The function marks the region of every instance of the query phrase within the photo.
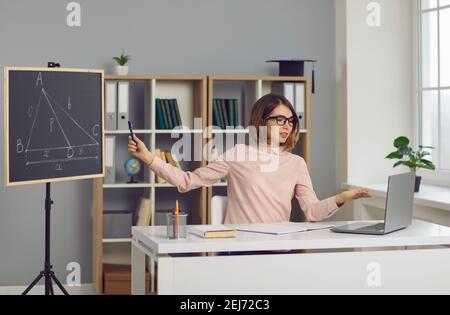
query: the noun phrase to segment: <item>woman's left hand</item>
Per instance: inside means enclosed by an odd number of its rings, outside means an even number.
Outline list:
[[[369,191],[368,189],[353,189],[355,190],[351,190],[345,191],[337,195],[336,196],[336,202],[339,207],[343,205],[346,201],[352,200],[356,200],[362,198],[371,198],[372,196]]]

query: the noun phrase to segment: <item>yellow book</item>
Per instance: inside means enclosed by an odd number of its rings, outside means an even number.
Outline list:
[[[151,217],[151,200],[148,198],[143,198],[143,196],[140,200],[139,207],[139,214],[138,219],[137,226],[146,226],[150,225]]]
[[[171,165],[180,169],[181,169],[179,162],[175,159],[171,152],[172,151],[166,151],[165,154],[167,162],[171,164]]]
[[[191,233],[204,238],[232,238],[236,237],[236,230],[232,228],[230,228],[224,225],[203,225],[201,226],[195,226],[191,228]]]

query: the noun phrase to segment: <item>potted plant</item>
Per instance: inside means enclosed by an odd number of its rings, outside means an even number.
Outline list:
[[[124,55],[123,53],[118,57],[113,57],[113,58],[117,63],[118,64],[116,67],[116,74],[121,75],[127,75],[128,73],[128,66],[126,65],[129,60],[131,60],[131,57],[128,55]]]
[[[409,167],[412,172],[416,173],[416,170],[420,168],[431,170],[435,170],[435,166],[433,162],[424,158],[426,156],[430,155],[430,152],[425,151],[424,149],[434,149],[434,147],[425,146],[419,145],[419,149],[415,151],[409,146],[410,140],[406,137],[398,137],[394,142],[394,147],[397,148],[397,151],[393,152],[386,156],[387,159],[396,159],[400,160],[395,163],[393,167],[398,167],[396,166],[403,165]],[[421,180],[421,176],[416,176],[415,188],[415,192],[419,192]]]

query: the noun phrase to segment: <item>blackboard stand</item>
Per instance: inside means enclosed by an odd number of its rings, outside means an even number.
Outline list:
[[[45,284],[45,295],[54,295],[52,279],[65,295],[68,295],[68,293],[56,277],[52,269],[53,267],[50,261],[50,238],[51,216],[51,206],[53,202],[50,195],[51,188],[50,183],[46,183],[45,213],[45,259],[44,268],[35,279],[21,295],[26,295],[44,276]]]
[[[51,265],[50,258],[51,240],[50,236],[51,220],[51,207],[53,203],[51,196],[51,185],[48,181],[46,184],[45,211],[45,257],[44,268],[35,279],[27,288],[21,295],[27,295],[31,289],[44,277],[45,283],[45,295],[54,295],[52,279],[60,289],[65,295],[69,295],[58,279],[56,277],[53,270],[52,271],[53,266]],[[53,62],[48,62],[48,67],[51,68],[60,67],[60,64]]]

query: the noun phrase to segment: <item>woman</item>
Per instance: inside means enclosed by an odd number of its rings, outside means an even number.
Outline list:
[[[191,172],[185,172],[163,161],[147,150],[144,143],[135,136],[128,141],[128,149],[131,154],[146,163],[156,174],[177,187],[180,192],[184,192],[204,186],[210,186],[223,177],[227,177],[228,183],[228,199],[225,223],[230,224],[272,223],[289,221],[291,210],[291,200],[295,196],[308,221],[315,222],[323,220],[333,215],[346,201],[371,197],[367,189],[349,190],[320,201],[314,192],[307,166],[303,158],[287,151],[294,147],[299,137],[299,120],[292,105],[284,96],[269,94],[256,101],[252,109],[250,125],[257,129],[258,145],[250,145],[238,144],[216,160]],[[262,135],[260,127],[267,127],[267,132]],[[274,167],[269,167],[267,161],[275,161]],[[260,159],[249,158],[256,155]]]

